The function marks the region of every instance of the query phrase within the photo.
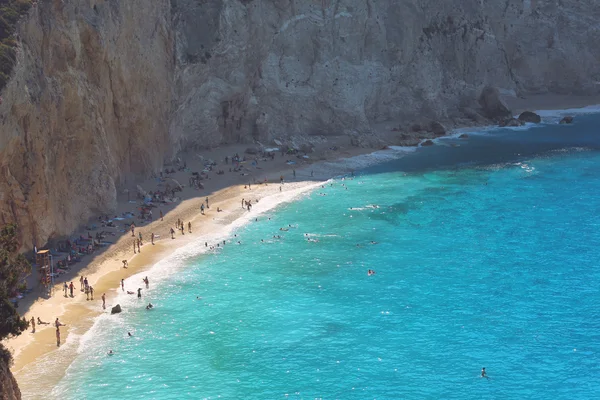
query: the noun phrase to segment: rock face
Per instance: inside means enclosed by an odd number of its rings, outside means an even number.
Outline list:
[[[8,364],[4,358],[0,358],[0,400],[21,400],[21,393],[19,389],[16,381],[14,377],[9,369]]]
[[[518,119],[523,122],[528,123],[540,123],[541,121],[541,117],[537,114],[533,112],[527,111],[525,111],[519,115]]]
[[[122,312],[122,310],[120,304],[117,304],[117,305],[111,308],[111,315],[113,314],[117,314]]]
[[[401,120],[409,126],[416,121],[433,120],[444,122],[464,115],[460,110],[481,108],[485,116],[497,120],[509,116],[498,94],[526,95],[530,93],[597,94],[600,90],[600,30],[596,29],[600,14],[600,3],[595,0],[459,0],[133,0],[121,1],[89,0],[39,1],[19,28],[20,48],[14,74],[3,94],[0,109],[0,222],[17,221],[20,225],[24,249],[43,244],[48,238],[68,233],[95,212],[107,212],[114,207],[117,190],[137,176],[153,172],[181,149],[230,143],[314,135],[345,134],[358,138],[368,135],[375,124],[390,120]]]

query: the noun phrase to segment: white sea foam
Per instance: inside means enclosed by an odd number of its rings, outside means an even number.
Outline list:
[[[541,124],[526,123],[525,125],[516,127],[505,127],[493,126],[473,127],[461,128],[450,131],[446,136],[432,140],[435,143],[450,139],[456,139],[462,134],[466,133],[470,135],[488,135],[491,133],[496,132],[500,129],[518,131],[526,131],[535,128],[540,128],[546,125],[555,125],[564,117],[568,115],[574,116],[600,113],[600,105],[586,106],[588,107],[559,110],[538,110],[534,111],[542,118]],[[518,114],[513,117],[517,118]]]

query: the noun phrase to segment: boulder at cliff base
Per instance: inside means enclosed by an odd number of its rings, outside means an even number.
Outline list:
[[[497,88],[488,86],[484,88],[478,100],[482,110],[483,115],[484,115],[488,118],[498,120],[511,117],[512,115],[510,110],[500,97],[500,94]]]
[[[518,119],[523,122],[528,123],[540,123],[541,121],[541,117],[537,114],[533,112],[527,111],[525,111],[519,115]]]

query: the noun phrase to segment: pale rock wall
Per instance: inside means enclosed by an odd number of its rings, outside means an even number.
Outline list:
[[[24,248],[31,248],[34,243],[41,247],[49,237],[69,233],[95,213],[111,209],[116,203],[116,187],[133,174],[141,174],[160,167],[168,144],[168,120],[171,107],[174,60],[169,0],[130,0],[124,1],[82,0],[73,1],[48,0],[38,2],[20,28],[18,64],[0,105],[0,223],[18,221]]]
[[[179,149],[258,140],[267,143],[273,138],[342,134],[369,137],[375,124],[393,119],[403,126],[429,119],[463,123],[462,107],[477,108],[476,98],[483,87],[490,84],[515,95],[535,93],[596,94],[600,91],[600,3],[596,0],[71,0],[41,0],[21,26],[19,63],[0,104],[0,222],[19,221],[25,248],[44,243],[49,237],[68,233],[95,212],[112,210],[119,186],[133,176],[155,171]]]
[[[484,84],[498,86],[506,93],[520,94],[544,92],[590,94],[599,92],[600,33],[597,22],[600,17],[600,2],[593,0],[460,0],[254,0],[238,1],[210,0],[175,0],[173,12],[177,38],[176,109],[171,122],[171,140],[177,145],[191,143],[209,145],[255,138],[261,140],[298,135],[367,134],[374,123],[393,119],[410,123],[417,118],[447,119],[459,116],[459,106],[471,106]]]

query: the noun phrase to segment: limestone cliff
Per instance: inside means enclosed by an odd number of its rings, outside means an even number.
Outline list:
[[[94,212],[108,210],[114,205],[117,188],[133,175],[147,173],[160,167],[165,158],[190,145],[207,146],[257,139],[265,142],[275,137],[339,134],[369,136],[375,123],[396,119],[406,126],[417,120],[429,118],[462,122],[464,107],[475,107],[477,95],[486,84],[516,95],[533,93],[598,94],[600,77],[600,3],[593,0],[130,0],[40,0],[20,26],[18,64],[0,105],[0,222],[17,220],[21,227],[25,248],[71,230]]]
[[[8,364],[4,357],[0,357],[0,400],[21,400],[21,393],[19,389],[16,381],[14,377],[8,367]]]
[[[18,60],[12,79],[2,95],[3,101],[0,107],[0,222],[17,221],[20,227],[24,248],[31,248],[33,244],[43,245],[50,236],[70,233],[95,212],[110,209],[116,202],[116,187],[132,174],[143,173],[161,166],[165,150],[169,147],[168,124],[171,107],[174,64],[173,44],[169,2],[143,0],[109,1],[79,0],[75,1],[48,0],[38,2],[20,26]]]

